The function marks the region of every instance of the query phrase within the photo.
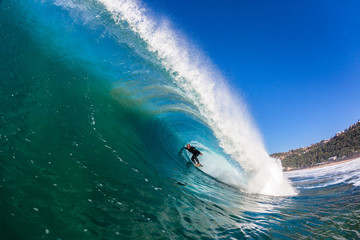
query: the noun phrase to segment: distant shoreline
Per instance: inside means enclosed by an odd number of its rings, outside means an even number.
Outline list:
[[[282,171],[287,172],[303,170],[307,170],[320,168],[324,167],[331,166],[343,163],[352,161],[360,158],[360,155],[358,154],[354,154],[356,155],[350,156],[348,157],[339,161],[328,162],[320,165],[310,167],[302,168],[301,168],[286,170],[285,169]]]
[[[286,152],[273,153],[270,156],[281,161],[283,167],[283,171],[292,171],[306,169],[310,169],[339,164],[356,158],[360,158],[360,119],[354,124],[353,124],[343,131],[336,133],[334,137],[312,144],[309,146],[296,149],[292,149]]]

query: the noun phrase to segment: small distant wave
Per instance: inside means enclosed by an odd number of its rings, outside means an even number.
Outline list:
[[[312,169],[293,171],[286,174],[289,178],[294,179],[299,188],[306,189],[322,188],[339,184],[351,184],[354,186],[360,186],[360,158],[348,162],[340,163],[335,165]],[[297,181],[296,179],[302,179]]]

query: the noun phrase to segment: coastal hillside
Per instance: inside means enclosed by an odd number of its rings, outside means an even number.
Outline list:
[[[352,125],[344,131],[338,133],[333,137],[327,140],[323,140],[319,143],[313,144],[310,146],[288,151],[289,152],[276,153],[270,155],[275,158],[280,159],[285,170],[298,169],[311,167],[316,166],[330,162],[338,161],[343,160],[347,158],[352,157],[359,155],[360,158],[360,119],[358,122]]]

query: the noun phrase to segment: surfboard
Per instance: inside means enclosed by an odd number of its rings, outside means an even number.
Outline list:
[[[202,166],[199,162],[199,164],[194,164],[195,167],[203,167],[203,164]]]

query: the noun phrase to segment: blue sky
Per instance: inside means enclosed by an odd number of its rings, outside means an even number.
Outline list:
[[[343,130],[360,119],[360,1],[350,0],[255,1],[241,0],[236,1],[224,0],[220,1],[210,0],[144,0],[145,4],[155,13],[167,17],[177,29],[185,33],[218,67],[230,84],[239,91],[247,105],[264,139],[265,144],[269,153],[284,151],[310,145],[333,136],[339,131]]]

